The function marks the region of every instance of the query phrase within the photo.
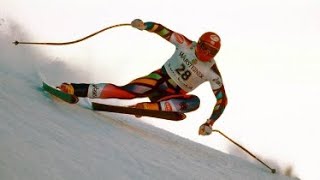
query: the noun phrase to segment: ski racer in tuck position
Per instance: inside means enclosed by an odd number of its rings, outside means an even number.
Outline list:
[[[160,24],[153,22],[144,22],[140,19],[136,19],[131,22],[131,26],[140,30],[145,30],[157,34],[175,46],[175,52],[160,69],[158,69],[143,77],[138,78],[123,86],[119,86],[109,83],[90,84],[80,83],[62,83],[59,87],[62,91],[79,97],[98,98],[104,99],[108,98],[129,99],[144,97],[148,97],[150,102],[137,103],[134,107],[139,108],[163,111],[176,111],[185,113],[198,109],[201,100],[196,96],[189,93],[203,83],[209,81],[213,92],[216,98],[216,102],[211,115],[199,128],[199,135],[207,135],[211,134],[213,125],[223,112],[227,104],[227,98],[221,75],[214,59],[220,48],[220,37],[215,33],[211,32],[207,32],[202,35],[197,42],[190,40],[183,35],[169,29]]]

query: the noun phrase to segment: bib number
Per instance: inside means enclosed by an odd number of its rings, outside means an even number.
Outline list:
[[[186,66],[183,64],[181,64],[180,67],[175,70],[177,73],[178,74],[180,75],[182,79],[186,81],[187,80],[188,80],[191,75],[191,72],[188,70],[186,70]]]

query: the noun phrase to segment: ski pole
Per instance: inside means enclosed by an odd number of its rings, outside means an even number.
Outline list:
[[[92,37],[100,33],[109,29],[116,28],[114,27],[127,26],[132,24],[118,24],[116,25],[110,26],[100,30],[87,36],[80,39],[74,40],[75,41],[63,42],[23,42],[15,41],[12,43],[16,45],[21,44],[38,45],[67,45],[77,43]]]
[[[237,146],[243,150],[254,158],[261,163],[266,167],[271,170],[272,173],[276,173],[276,169],[274,169],[269,166],[261,160],[254,155],[249,151],[242,146],[238,143],[233,140],[220,131],[219,130],[215,130],[215,129],[211,131],[216,132],[217,132],[223,136]]]

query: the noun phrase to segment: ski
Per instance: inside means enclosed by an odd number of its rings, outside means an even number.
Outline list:
[[[130,107],[118,106],[103,104],[92,102],[92,106],[93,110],[100,111],[104,111],[117,113],[128,114],[139,116],[146,116],[164,119],[175,121],[179,121],[185,119],[186,117],[187,116],[183,113],[179,112],[163,111],[151,110],[145,109],[141,109]]]
[[[49,93],[62,100],[71,104],[73,104],[77,103],[79,99],[75,96],[70,94],[65,93],[54,87],[44,82],[43,83],[42,88]]]

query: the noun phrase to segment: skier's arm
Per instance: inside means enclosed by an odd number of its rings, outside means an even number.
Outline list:
[[[226,95],[224,86],[222,82],[221,76],[216,65],[215,64],[212,68],[216,76],[215,77],[215,78],[210,81],[211,87],[214,94],[216,98],[216,103],[214,107],[213,111],[209,119],[199,127],[199,135],[210,135],[212,132],[212,127],[215,121],[220,117],[224,110],[227,104],[227,97]]]
[[[212,70],[219,76],[210,82],[212,90],[216,98],[216,103],[213,110],[212,114],[209,119],[210,119],[209,125],[210,123],[211,127],[215,121],[220,117],[224,110],[228,102],[225,90],[224,85],[223,86],[221,75],[216,65],[215,64],[212,68]]]
[[[142,20],[136,19],[131,23],[133,27],[134,27],[141,30],[145,30],[149,32],[152,32],[157,34],[161,37],[165,39],[175,45],[184,44],[182,43],[191,44],[189,43],[193,42],[184,36],[178,33],[173,31],[166,27],[158,23],[152,22],[145,22],[144,24]]]

